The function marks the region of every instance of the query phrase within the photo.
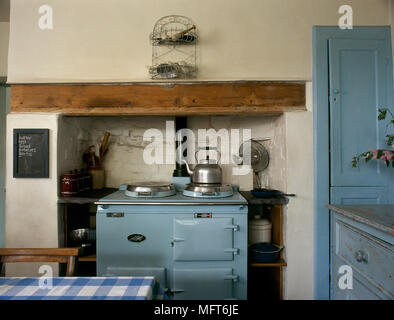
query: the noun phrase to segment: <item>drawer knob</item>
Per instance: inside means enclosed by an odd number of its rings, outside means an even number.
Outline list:
[[[362,263],[360,262],[368,263],[368,254],[364,252],[361,250],[360,250],[355,253],[355,257],[356,261]]]

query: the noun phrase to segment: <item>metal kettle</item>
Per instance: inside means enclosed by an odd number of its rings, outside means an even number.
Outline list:
[[[192,171],[188,163],[184,159],[183,161],[186,165],[187,171],[191,177],[194,184],[222,184],[222,170],[218,163],[220,159],[220,152],[214,149],[207,149],[208,150],[214,150],[218,153],[219,157],[214,163],[210,160],[208,154],[205,159],[200,160]],[[202,150],[202,148],[195,153],[196,160],[198,160],[197,157],[198,152]]]

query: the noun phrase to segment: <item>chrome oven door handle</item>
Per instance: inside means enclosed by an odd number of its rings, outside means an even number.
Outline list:
[[[224,249],[224,252],[228,253],[232,253],[231,252],[235,255],[238,255],[240,250],[239,248],[231,248],[227,249]]]
[[[239,231],[239,225],[227,225],[229,226],[225,226],[224,229],[233,229],[235,231]]]
[[[226,275],[225,277],[224,275],[224,280],[232,280],[234,282],[238,282],[239,278],[239,276],[237,275]]]

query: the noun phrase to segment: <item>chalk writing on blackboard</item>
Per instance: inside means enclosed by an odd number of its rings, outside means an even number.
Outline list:
[[[48,177],[48,129],[14,129],[14,177]]]
[[[30,142],[32,139],[32,137],[27,135],[19,135],[18,140],[19,147],[19,151],[18,156],[20,157],[27,156],[32,157],[34,152],[35,154],[37,150],[37,148],[32,146]]]

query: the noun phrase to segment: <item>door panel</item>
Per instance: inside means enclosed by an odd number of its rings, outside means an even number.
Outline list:
[[[205,260],[233,260],[233,231],[232,227],[233,223],[233,218],[176,218],[174,221],[174,237],[173,241],[174,245],[174,260],[188,261]]]
[[[233,286],[234,276],[231,268],[188,269],[174,269],[174,286],[172,290],[174,293],[174,300],[192,300],[196,299],[201,300],[214,300],[233,299]]]
[[[334,204],[343,205],[366,204],[387,204],[387,189],[384,187],[332,187],[331,190],[331,202]]]
[[[151,214],[147,215],[139,214],[129,214],[125,213],[123,217],[117,217],[108,212],[103,212],[96,215],[97,245],[97,274],[101,275],[105,274],[114,268],[131,268],[165,266],[171,254],[171,225],[172,221],[164,214]]]
[[[385,126],[383,122],[377,120],[378,108],[388,107],[388,91],[386,83],[388,58],[385,51],[386,45],[384,40],[362,40],[336,39],[329,42],[330,75],[331,155],[331,186],[380,186],[387,185],[387,179],[382,170],[385,165],[377,161],[371,161],[367,164],[363,164],[356,168],[351,168],[352,157],[370,149],[384,146]]]

